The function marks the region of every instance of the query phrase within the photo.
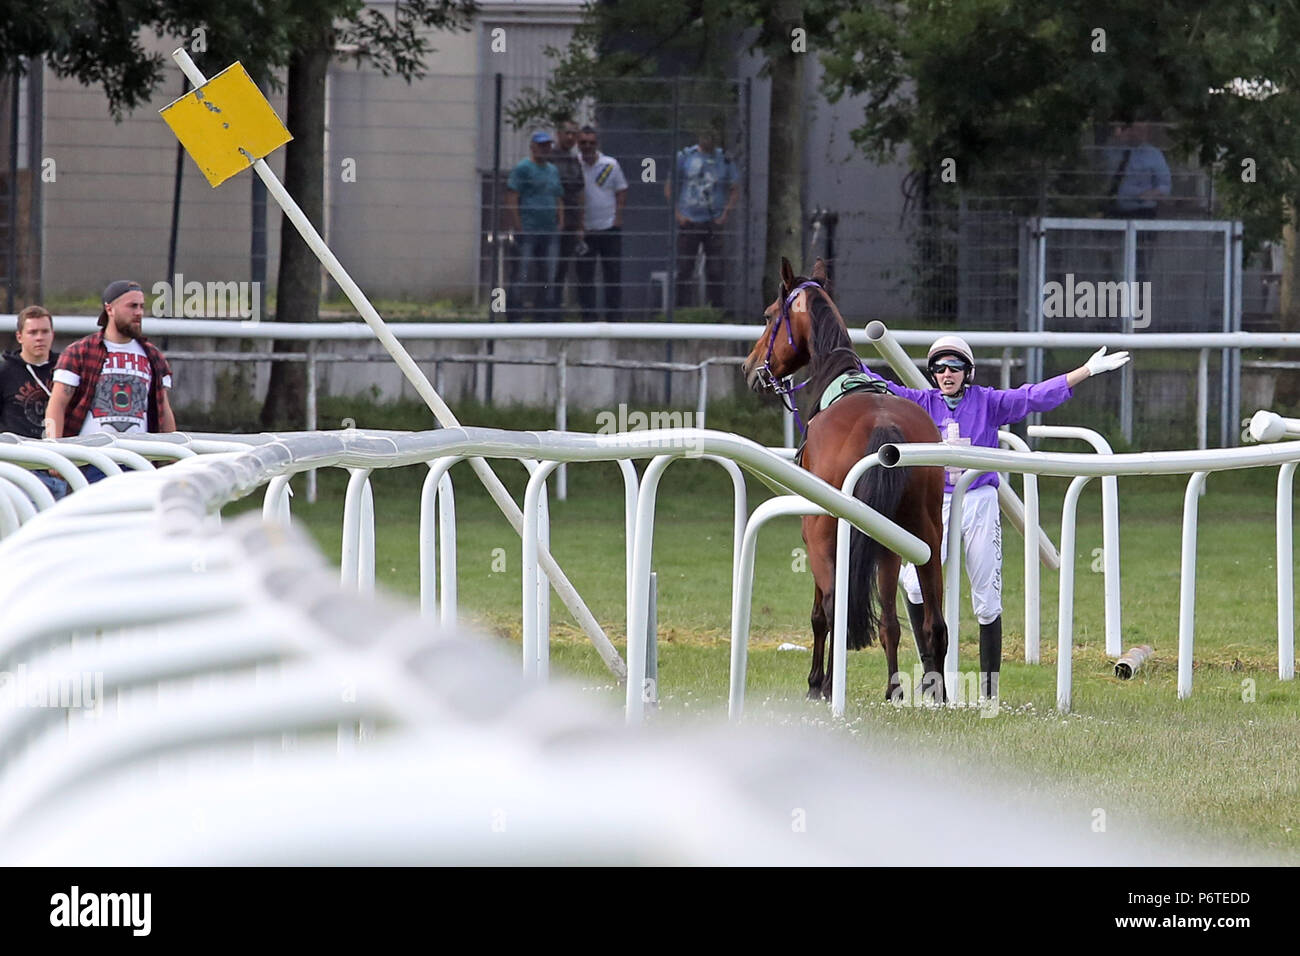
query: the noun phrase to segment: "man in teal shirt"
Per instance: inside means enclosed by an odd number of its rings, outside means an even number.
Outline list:
[[[563,192],[559,172],[549,159],[553,140],[549,133],[538,131],[531,136],[529,158],[523,160],[512,169],[507,183],[506,200],[506,227],[515,233],[518,272],[507,310],[508,317],[518,315],[520,310],[532,313],[539,309],[548,317],[558,318],[559,295],[556,277]]]

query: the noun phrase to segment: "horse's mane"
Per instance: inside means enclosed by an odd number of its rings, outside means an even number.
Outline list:
[[[821,395],[832,380],[844,372],[859,369],[861,365],[841,317],[827,292],[809,290],[807,297],[810,313],[811,335],[808,378],[804,393],[812,402],[806,417],[809,421],[817,413]],[[796,280],[796,285],[807,280],[801,279]]]

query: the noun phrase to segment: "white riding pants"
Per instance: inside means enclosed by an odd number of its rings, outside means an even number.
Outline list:
[[[966,492],[963,499],[962,520],[962,535],[965,571],[971,587],[972,606],[978,622],[982,625],[992,623],[1001,615],[1001,574],[1002,556],[1000,514],[996,487],[983,486]],[[919,604],[923,601],[916,567],[906,563],[899,578],[911,604]],[[951,494],[944,494],[942,510],[943,532],[941,560],[946,564]]]

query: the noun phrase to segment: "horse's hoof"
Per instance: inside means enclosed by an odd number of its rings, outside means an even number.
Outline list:
[[[819,687],[810,687],[806,696],[809,701],[819,701],[822,695]]]

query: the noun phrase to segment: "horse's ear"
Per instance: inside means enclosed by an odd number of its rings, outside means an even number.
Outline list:
[[[816,260],[810,277],[819,284],[828,292],[830,291],[830,281],[825,261],[820,255]]]
[[[795,275],[788,259],[783,256],[781,260],[781,275],[783,286],[787,292],[795,286]]]

